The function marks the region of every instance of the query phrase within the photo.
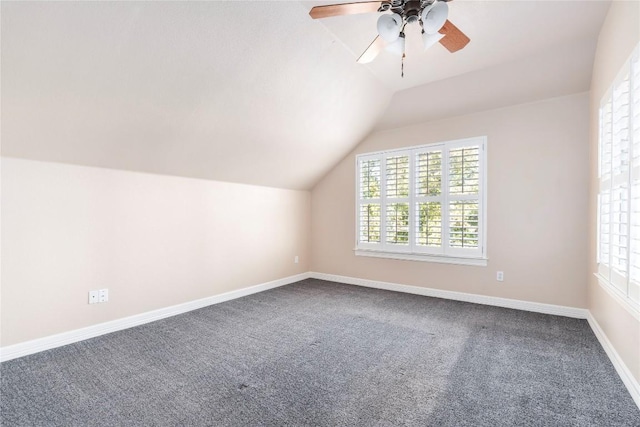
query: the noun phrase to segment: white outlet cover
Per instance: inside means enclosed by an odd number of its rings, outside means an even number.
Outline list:
[[[89,304],[94,304],[99,302],[99,291],[89,291]]]
[[[108,289],[102,289],[98,291],[99,293],[99,299],[98,297],[99,302],[107,302],[108,300]]]

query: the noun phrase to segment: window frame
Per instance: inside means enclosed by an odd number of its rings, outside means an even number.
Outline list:
[[[636,135],[635,127],[640,126],[640,112],[635,110],[640,104],[636,98],[640,97],[640,81],[634,81],[640,74],[634,67],[640,67],[640,43],[633,50],[600,100],[598,114],[598,141],[597,154],[598,190],[596,200],[596,269],[594,273],[600,285],[624,305],[630,313],[640,319],[640,298],[632,296],[632,288],[639,288],[634,291],[640,293],[640,284],[635,281],[632,273],[633,263],[638,261],[633,251],[640,242],[633,240],[632,229],[639,219],[634,212],[634,199],[639,197],[640,186],[633,186],[640,178],[640,165],[634,165],[635,157],[639,154],[634,152],[640,146],[640,142],[635,140],[640,134]],[[627,157],[626,171],[623,163],[616,165],[615,153],[616,137],[615,131],[619,118],[624,118],[624,115],[616,117],[616,109],[617,90],[628,77],[628,98]],[[626,193],[626,211],[618,213],[626,216],[626,264],[624,275],[616,269],[614,264],[615,228],[614,213],[615,193],[621,191]],[[603,211],[603,200],[607,200],[607,210]],[[605,111],[609,111],[609,119],[605,122]],[[607,222],[602,221],[606,215]],[[606,247],[606,255],[602,250]]]
[[[359,154],[355,156],[355,176],[356,182],[355,191],[355,222],[356,226],[354,254],[360,256],[465,265],[486,266],[488,261],[487,254],[487,136],[474,137]],[[409,155],[409,197],[395,200],[409,204],[409,242],[407,246],[386,243],[386,206],[390,203],[386,194],[387,170],[385,160],[389,157]],[[360,184],[361,173],[360,169],[361,161],[378,160],[380,165],[380,197],[374,201],[380,205],[380,243],[360,242],[360,206],[374,199],[361,199]],[[449,195],[449,152],[453,149],[478,145],[478,195]],[[478,200],[478,248],[470,249],[450,247],[449,228],[449,212],[450,202],[456,200]],[[441,208],[442,241],[440,247],[431,247],[416,244],[418,203],[426,201],[439,201]],[[435,151],[441,151],[441,193],[437,196],[418,196],[416,190],[418,155]]]

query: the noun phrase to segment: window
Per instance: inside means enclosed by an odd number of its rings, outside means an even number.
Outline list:
[[[597,231],[598,243],[597,248],[598,276],[602,284],[613,289],[624,299],[636,308],[640,307],[640,73],[639,46],[637,46],[611,87],[601,101],[599,115],[599,170],[598,218]]]
[[[486,265],[485,232],[485,136],[469,139],[439,143],[397,150],[357,155],[356,255],[477,265]]]

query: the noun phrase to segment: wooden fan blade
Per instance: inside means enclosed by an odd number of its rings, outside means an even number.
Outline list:
[[[470,41],[469,37],[468,37],[460,30],[453,24],[448,20],[447,20],[443,26],[438,32],[445,35],[439,42],[452,53],[457,51],[465,47]]]
[[[377,12],[381,5],[382,1],[369,1],[367,2],[360,2],[319,6],[313,7],[308,14],[314,19],[345,15]]]
[[[380,52],[386,45],[385,41],[379,36],[377,36],[357,60],[358,63],[368,63],[372,61]]]

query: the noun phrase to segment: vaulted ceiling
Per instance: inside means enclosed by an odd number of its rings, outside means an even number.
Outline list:
[[[7,156],[297,189],[308,189],[373,129],[394,127],[434,118],[588,90],[597,35],[609,5],[607,1],[457,1],[451,2],[449,18],[473,40],[466,48],[452,55],[438,44],[426,52],[420,50],[418,28],[408,30],[404,79],[400,75],[400,59],[385,51],[368,66],[354,62],[374,36],[377,13],[312,20],[307,13],[312,6],[334,2],[261,1],[257,2],[1,2],[2,154]]]

